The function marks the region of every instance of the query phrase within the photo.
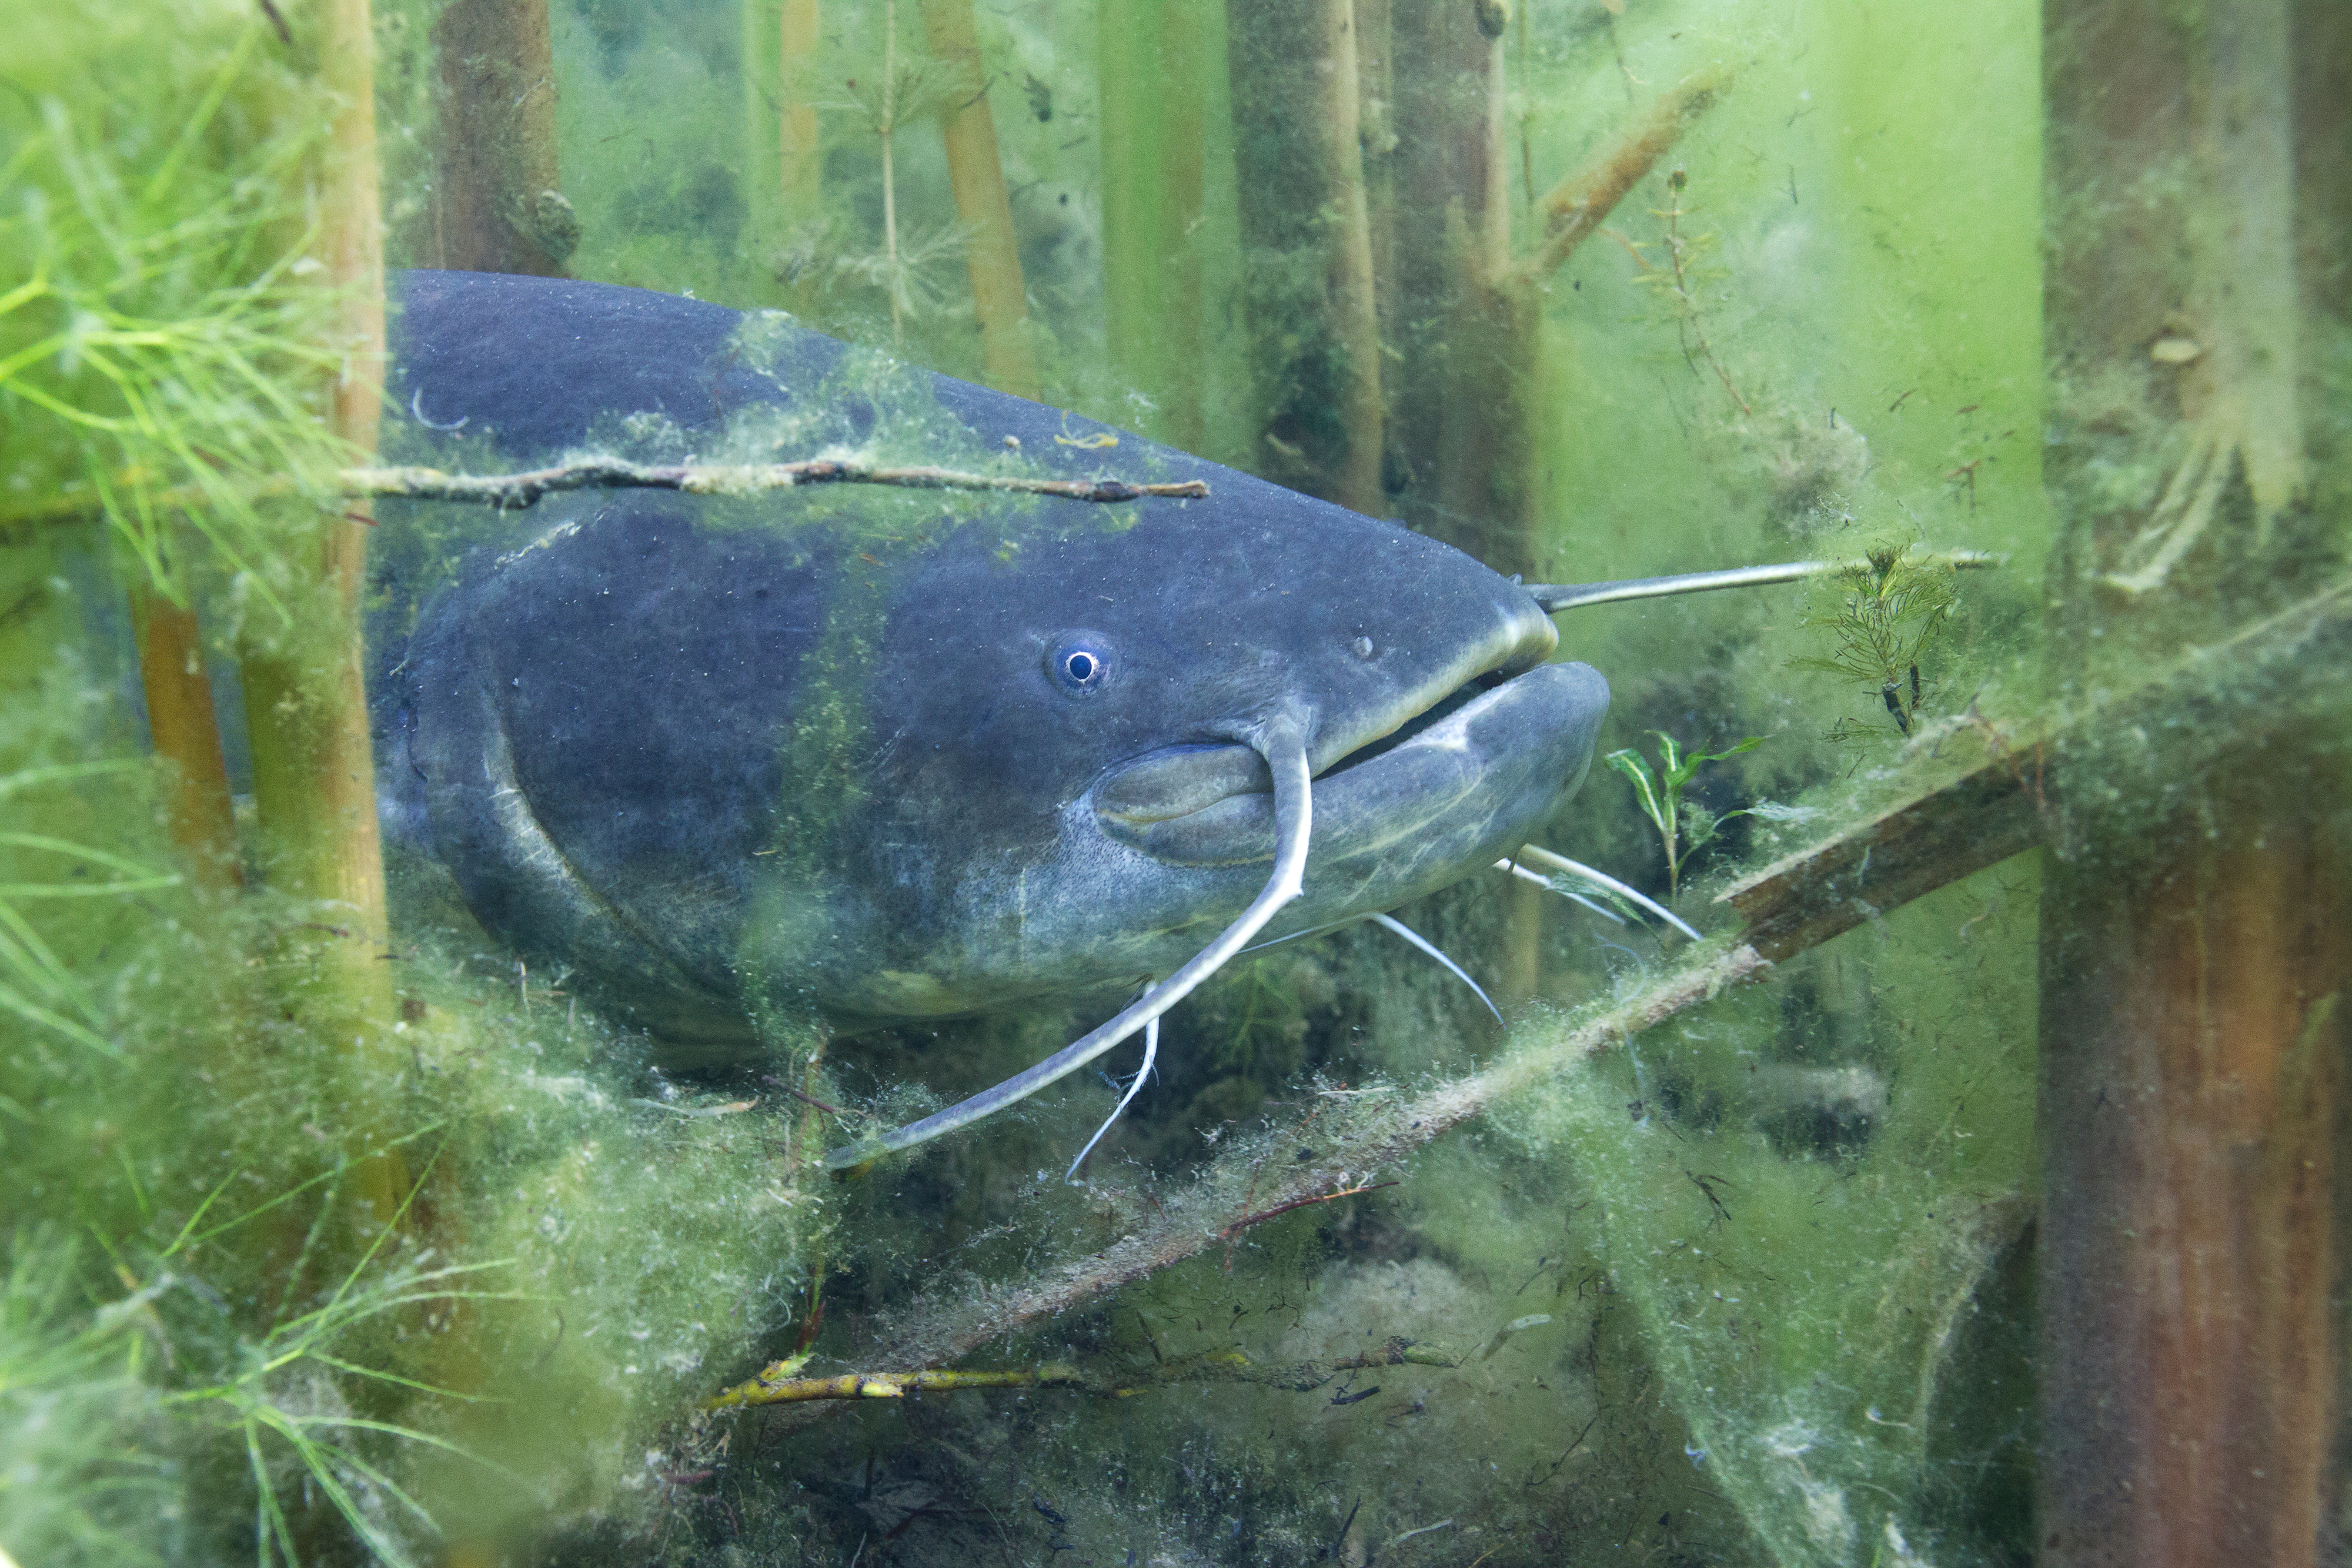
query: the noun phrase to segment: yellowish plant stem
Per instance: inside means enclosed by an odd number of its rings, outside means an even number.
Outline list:
[[[316,984],[301,998],[315,1028],[354,1043],[352,1071],[364,1088],[392,1011],[391,975],[379,958],[387,937],[385,893],[375,805],[359,612],[368,529],[340,510],[322,517],[304,570],[315,574],[317,591],[297,600],[327,622],[298,637],[299,653],[253,651],[241,660],[257,801],[276,886],[292,894],[341,904]],[[321,173],[318,250],[341,304],[329,329],[344,369],[331,390],[329,419],[334,433],[362,454],[374,446],[384,345],[383,272],[373,106],[373,41],[369,0],[321,0],[319,69],[340,99]],[[364,1228],[391,1223],[409,1186],[400,1155],[376,1148],[383,1129],[368,1126],[362,1112],[353,1186]]]
[[[1542,244],[1512,269],[1519,281],[1533,284],[1558,268],[1579,244],[1597,230],[1617,204],[1728,86],[1728,74],[1719,70],[1699,73],[1654,100],[1621,135],[1557,183],[1537,204],[1547,233]]]
[[[174,767],[167,809],[171,834],[198,883],[219,890],[240,883],[230,788],[205,661],[198,614],[143,588],[132,590],[131,601],[142,680],[153,751]]]
[[[782,103],[779,121],[780,182],[783,214],[787,222],[804,222],[818,215],[821,198],[821,168],[816,110],[802,88],[809,65],[816,55],[820,38],[820,0],[781,0],[781,75]]]
[[[971,0],[924,0],[922,11],[928,46],[937,58],[964,67],[971,95],[941,109],[941,126],[951,185],[960,220],[967,231],[967,259],[976,313],[982,335],[982,378],[995,389],[1032,399],[1040,392],[1034,349],[1028,335],[1025,290],[988,92],[988,80]]]
[[[894,342],[903,340],[902,306],[906,287],[900,274],[896,214],[893,152],[897,121],[896,0],[886,0],[884,70],[877,131],[880,140],[886,267]]]

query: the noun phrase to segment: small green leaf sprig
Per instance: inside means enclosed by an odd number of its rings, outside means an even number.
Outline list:
[[[1671,735],[1650,730],[1658,742],[1662,767],[1655,771],[1636,748],[1623,748],[1606,755],[1605,763],[1633,781],[1642,809],[1659,833],[1667,862],[1670,900],[1677,894],[1681,865],[1715,836],[1724,822],[1749,813],[1747,808],[1717,814],[1697,803],[1683,800],[1684,790],[1702,766],[1736,757],[1761,746],[1765,737],[1748,737],[1720,754],[1684,753]]]

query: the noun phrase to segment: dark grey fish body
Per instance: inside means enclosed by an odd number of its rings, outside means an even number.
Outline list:
[[[950,1016],[1170,974],[1237,915],[1265,885],[1276,846],[1270,775],[1247,737],[1270,713],[1294,716],[1306,733],[1315,813],[1304,894],[1265,928],[1265,938],[1334,926],[1442,888],[1517,847],[1581,781],[1608,696],[1589,666],[1545,664],[1557,640],[1548,615],[1517,586],[1437,542],[1030,402],[933,377],[914,407],[845,384],[842,345],[700,303],[598,285],[421,273],[406,280],[390,405],[407,411],[409,444],[449,425],[518,464],[647,425],[709,452],[780,460],[880,439],[893,460],[1141,479],[1206,478],[1211,497],[1119,504],[835,488],[724,500],[619,490],[543,503],[526,541],[476,559],[423,608],[376,693],[386,823],[449,868],[486,926],[663,1038],[681,1061],[740,1051],[763,1011],[814,1011],[845,1023]]]

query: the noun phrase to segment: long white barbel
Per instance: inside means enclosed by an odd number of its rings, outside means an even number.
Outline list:
[[[1470,988],[1489,1009],[1498,1023],[1505,1023],[1503,1016],[1489,997],[1467,972],[1446,954],[1398,920],[1384,913],[1377,913],[1369,917],[1375,923],[1402,938],[1442,966]]]
[[[1586,584],[1526,584],[1522,587],[1549,612],[1599,604],[1743,587],[1761,586],[1873,568],[1869,559],[1812,560]],[[1957,549],[1919,558],[1913,565],[1947,565],[1955,570],[1986,569],[2000,563],[2000,557],[1977,550]]]
[[[1021,1073],[922,1120],[829,1153],[824,1163],[829,1169],[863,1166],[883,1155],[909,1148],[966,1126],[1026,1097],[1095,1060],[1166,1012],[1244,947],[1281,907],[1302,894],[1312,819],[1311,777],[1303,728],[1291,717],[1266,720],[1251,742],[1268,761],[1274,785],[1276,849],[1274,869],[1259,895],[1240,916],[1170,977],[1080,1040]]]
[[[1671,911],[1633,887],[1600,871],[1534,844],[1523,845],[1517,857],[1536,861],[1559,872],[1582,877],[1622,896],[1666,921],[1693,940],[1701,940],[1701,934]],[[1517,865],[1513,860],[1497,861],[1496,868],[1510,870],[1549,886],[1551,879]]]
[[[1121,1116],[1152,1071],[1156,1059],[1160,1019],[1155,1016],[1145,1026],[1143,1056],[1139,1066],[1113,1111],[1074,1159],[1066,1174],[1066,1183],[1075,1186],[1078,1170],[1093,1149]]]

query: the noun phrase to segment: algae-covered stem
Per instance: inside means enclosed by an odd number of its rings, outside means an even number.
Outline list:
[[[763,465],[643,465],[618,459],[595,459],[564,465],[499,476],[455,476],[428,468],[407,467],[352,470],[341,476],[349,494],[489,505],[508,508],[528,507],[548,494],[594,487],[646,487],[705,495],[738,495],[824,484],[865,484],[913,488],[1013,492],[1099,503],[1118,503],[1147,497],[1205,497],[1210,487],[1202,480],[1139,484],[1113,478],[1076,480],[982,475],[929,466],[882,467],[832,458]]]
[[[960,221],[967,232],[966,258],[976,318],[982,333],[982,381],[997,390],[1034,399],[1040,392],[1034,348],[1028,337],[1026,293],[990,104],[988,78],[982,59],[971,0],[921,0],[926,40],[934,57],[964,68],[971,94],[941,106],[940,116],[951,189]]]
[[[793,1375],[801,1363],[797,1360],[773,1364],[757,1375],[703,1402],[702,1409],[714,1410],[783,1404],[904,1397],[910,1394],[982,1389],[1069,1388],[1114,1398],[1127,1398],[1151,1386],[1190,1382],[1237,1382],[1311,1393],[1343,1374],[1397,1365],[1454,1367],[1459,1359],[1438,1347],[1392,1337],[1373,1352],[1328,1360],[1261,1364],[1232,1353],[1193,1356],[1163,1364],[1142,1385],[1108,1380],[1065,1361],[996,1371],[925,1370],[807,1377]]]
[[[1225,68],[1222,22],[1217,11],[1191,11],[1154,0],[1103,0],[1097,21],[1102,214],[1102,277],[1106,348],[1118,372],[1157,404],[1142,432],[1186,452],[1204,452],[1211,438],[1205,392],[1209,325],[1207,250],[1209,103],[1219,95]]]
[[[2352,16],[2340,5],[2221,0],[2179,17],[2140,0],[2053,0],[2042,8],[2050,236],[2042,311],[2054,375],[2043,467],[2061,524],[2046,601],[2051,688],[2095,692],[2159,659],[2177,659],[2201,677],[2190,692],[2205,710],[2237,706],[2271,720],[2204,771],[2145,766],[2210,729],[2193,706],[2147,725],[2092,727],[2053,744],[2051,808],[2062,835],[2046,870],[2039,933],[2042,1212],[2038,1231],[2039,1560],[2053,1568],[2309,1565],[2340,1556],[2343,1465],[2342,1159],[2352,937],[2341,634],[2308,637],[2265,667],[2224,639],[2341,551],[2342,492],[2300,495],[2304,429],[2326,441],[2325,383],[2298,371],[2296,344],[2341,343],[2351,329],[2339,269],[2352,234],[2352,118],[2341,86],[2352,64]],[[2160,478],[2139,499],[2116,497],[2110,476],[2126,466]],[[2324,701],[2293,700],[2314,681]]]
[[[557,96],[548,0],[457,0],[435,18],[431,29],[438,85],[434,156],[435,174],[429,204],[430,247],[414,246],[440,268],[560,277],[581,237],[577,215],[561,193],[555,109]]]
[[[299,602],[320,618],[290,648],[247,646],[240,660],[258,817],[268,842],[270,880],[286,894],[342,904],[351,937],[334,942],[302,1007],[318,1028],[361,1043],[362,1059],[352,1063],[354,1082],[370,1080],[363,1054],[392,1015],[389,967],[376,961],[387,938],[386,904],[365,694],[359,602],[364,583],[367,529],[352,527],[339,508],[319,516],[310,540],[294,548],[291,562],[310,580]],[[337,99],[320,184],[317,249],[337,302],[329,330],[341,370],[326,391],[329,425],[351,450],[372,451],[377,428],[385,336],[373,96],[373,47],[369,0],[325,0],[317,15],[319,70]],[[353,1182],[373,1224],[390,1223],[408,1184],[399,1155],[375,1150],[362,1111]]]
[[[149,587],[131,590],[133,629],[153,752],[172,766],[167,820],[171,835],[198,883],[215,888],[234,887],[240,880],[231,792],[211,689],[205,670],[202,631],[194,607],[177,605]]]
[[[893,140],[897,127],[896,0],[885,0],[885,54],[877,131],[879,139],[886,257],[894,343],[902,340],[902,292],[895,200]]]
[[[454,475],[428,467],[352,468],[336,476],[342,495],[487,505],[506,509],[526,509],[547,495],[592,488],[657,488],[693,494],[737,496],[822,484],[866,484],[899,487],[1033,494],[1099,504],[1114,504],[1146,498],[1202,498],[1211,494],[1206,480],[1134,483],[1115,478],[1069,479],[979,474],[926,465],[889,467],[836,459],[746,465],[646,465],[615,458],[593,458],[558,466],[499,475]],[[79,494],[0,516],[0,531],[18,526],[89,522],[103,516],[100,501]],[[170,491],[156,497],[158,507],[196,504],[201,498],[194,491]],[[293,494],[290,482],[257,487],[254,499]],[[346,513],[348,520],[369,526],[373,520],[361,513]]]
[[[1356,13],[1351,0],[1292,0],[1281,5],[1232,5],[1226,10],[1241,234],[1248,251],[1286,258],[1277,267],[1253,269],[1243,296],[1251,337],[1257,441],[1250,465],[1264,476],[1372,517],[1384,513],[1382,354],[1363,158]]]

